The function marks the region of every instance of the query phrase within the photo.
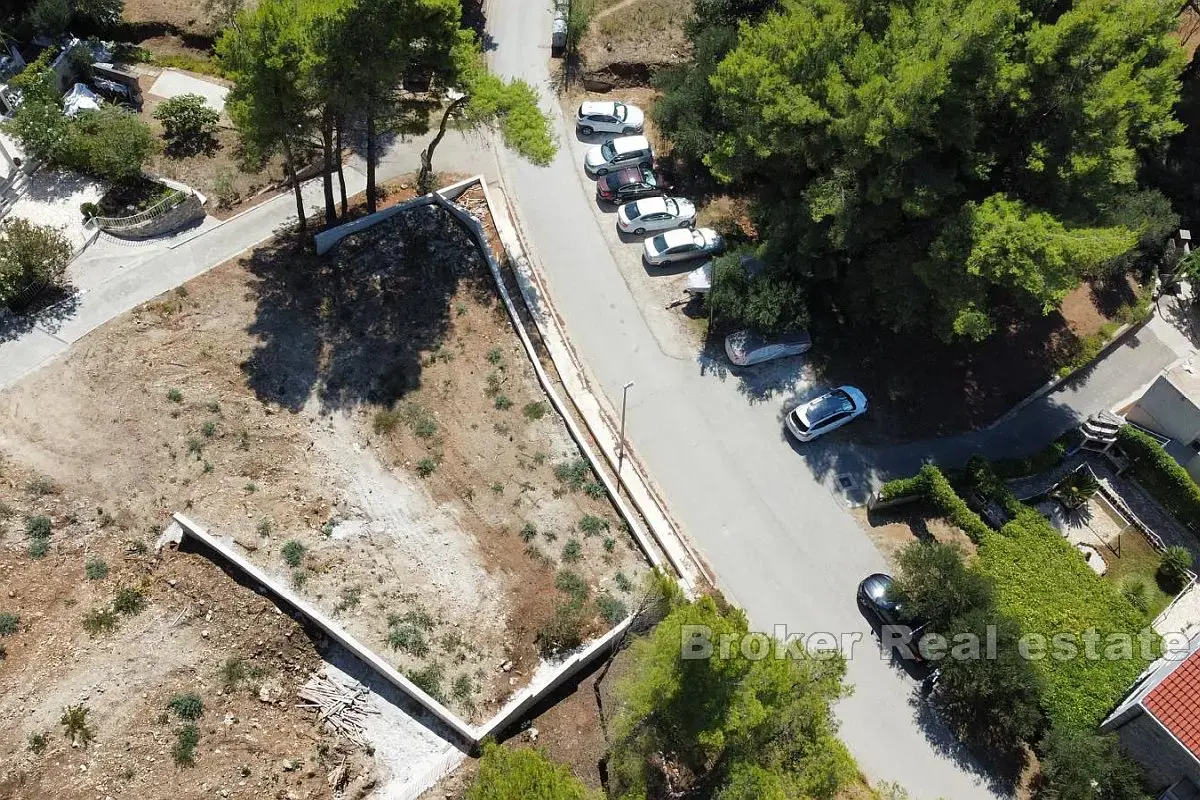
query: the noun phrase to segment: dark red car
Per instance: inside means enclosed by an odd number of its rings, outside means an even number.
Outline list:
[[[655,173],[652,169],[644,167],[630,167],[600,178],[596,183],[597,198],[615,204],[620,204],[645,197],[661,195],[668,187]]]

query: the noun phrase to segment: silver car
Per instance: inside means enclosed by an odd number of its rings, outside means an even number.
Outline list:
[[[599,132],[629,135],[642,133],[645,115],[638,107],[620,102],[606,101],[586,101],[577,108],[577,131],[585,137]]]
[[[659,196],[645,198],[620,206],[617,215],[617,226],[622,232],[638,235],[653,231],[692,226],[696,216],[696,208],[690,201],[683,198]]]
[[[807,332],[803,332],[772,338],[761,337],[746,330],[742,330],[729,335],[725,340],[725,349],[730,361],[736,366],[748,366],[776,359],[803,354],[812,347],[812,338]]]
[[[711,228],[698,228],[694,229],[674,229],[644,240],[644,258],[648,264],[659,265],[684,260],[713,255],[723,252],[725,245],[723,237]]]

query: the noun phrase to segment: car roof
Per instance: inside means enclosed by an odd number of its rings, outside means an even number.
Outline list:
[[[648,140],[645,136],[627,136],[617,137],[611,140],[615,151],[619,153],[624,153],[636,150],[648,150],[650,146]]]
[[[664,212],[667,210],[666,198],[662,196],[653,196],[640,199],[636,201],[637,208],[640,216],[645,216],[646,214]]]
[[[580,107],[580,112],[584,115],[613,115],[615,112],[615,103],[611,101],[584,101]]]
[[[669,248],[692,242],[693,240],[693,233],[691,229],[685,228],[675,228],[661,234],[664,240],[666,247]]]
[[[864,595],[877,605],[890,609],[895,607],[894,602],[887,598],[887,593],[895,581],[889,574],[875,573],[864,579],[861,585]]]
[[[641,182],[643,175],[642,169],[638,167],[626,167],[607,176],[605,179],[611,186],[619,186],[637,182]]]

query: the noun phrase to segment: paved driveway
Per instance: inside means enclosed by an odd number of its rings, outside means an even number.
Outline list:
[[[756,628],[770,631],[779,624],[794,632],[824,631],[861,636],[849,659],[849,678],[856,692],[838,706],[844,738],[871,780],[897,780],[918,797],[980,798],[994,795],[987,784],[962,763],[943,729],[912,702],[914,683],[881,656],[853,597],[862,576],[885,568],[885,562],[841,504],[783,435],[779,419],[787,388],[767,402],[750,402],[740,380],[721,370],[713,370],[664,335],[656,310],[631,289],[627,275],[611,254],[608,227],[597,220],[590,181],[580,173],[580,152],[549,93],[547,64],[548,5],[517,0],[493,0],[488,17],[497,48],[490,57],[501,74],[524,77],[544,92],[547,107],[555,109],[563,148],[554,163],[542,170],[504,153],[501,166],[553,298],[573,341],[608,399],[618,401],[622,384],[633,379],[627,429],[636,451],[664,492],[673,511],[716,570],[724,590],[747,611]]]

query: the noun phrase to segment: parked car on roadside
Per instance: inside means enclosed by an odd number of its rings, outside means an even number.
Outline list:
[[[705,256],[709,256],[723,252],[725,244],[722,236],[710,228],[670,230],[651,238],[647,238],[644,243],[644,258],[648,264],[658,265]]]
[[[881,628],[881,639],[884,644],[892,647],[902,659],[920,663],[926,661],[919,649],[920,639],[925,627],[923,622],[909,617],[891,595],[894,579],[889,574],[875,573],[867,577],[858,585],[857,598],[859,605],[877,620]]]
[[[850,386],[842,386],[794,409],[787,414],[785,422],[788,429],[799,441],[806,442],[814,439],[846,424],[867,411],[867,401],[865,395],[859,390]]]
[[[634,166],[648,168],[653,166],[653,155],[651,147],[645,136],[623,136],[610,139],[598,146],[591,148],[585,157],[585,168],[589,173],[602,176],[622,168]]]
[[[596,187],[597,198],[605,201],[618,204],[647,197],[662,195],[667,187],[664,181],[649,167],[631,167],[612,173],[597,180]]]
[[[812,338],[806,331],[772,338],[759,336],[747,330],[741,330],[727,336],[725,340],[725,350],[730,361],[736,366],[747,366],[761,363],[775,359],[803,354],[812,347]]]
[[[617,215],[617,226],[621,231],[638,235],[651,231],[690,227],[694,222],[696,215],[696,208],[692,202],[684,198],[661,196],[656,196],[628,203],[619,207]]]
[[[581,104],[577,110],[577,131],[584,136],[589,136],[595,133],[616,133],[625,135],[638,134],[642,132],[645,117],[643,111],[635,106],[615,101],[588,101]]]

